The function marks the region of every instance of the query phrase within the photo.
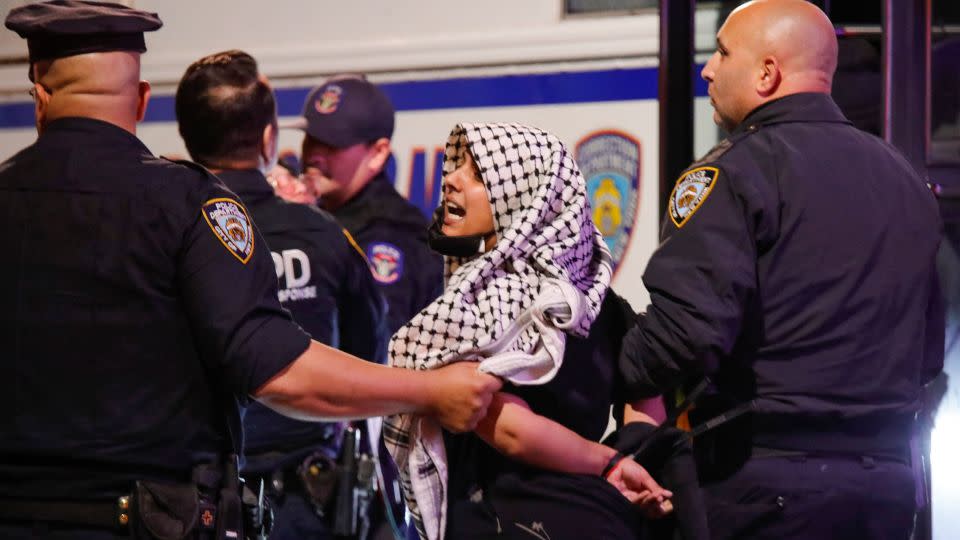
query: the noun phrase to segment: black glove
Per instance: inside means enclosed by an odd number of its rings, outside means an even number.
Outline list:
[[[602,443],[616,449],[623,454],[630,455],[636,452],[635,460],[639,463],[653,475],[660,471],[669,459],[683,452],[689,452],[692,447],[686,432],[670,426],[656,426],[643,422],[632,422],[627,424],[607,437]]]
[[[696,466],[692,456],[692,446],[687,432],[667,425],[656,426],[643,422],[631,422],[609,436],[602,442],[627,455],[638,452],[636,459],[659,484],[673,492],[674,513],[666,518],[645,523],[645,538],[658,539],[672,539],[678,537],[684,540],[702,540],[709,539],[705,508],[697,479]]]

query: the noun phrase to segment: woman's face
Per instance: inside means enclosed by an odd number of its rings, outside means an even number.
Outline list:
[[[470,153],[466,151],[466,159],[462,165],[444,178],[443,209],[443,224],[441,229],[444,234],[450,236],[461,236],[490,233],[487,239],[488,249],[495,241],[492,211],[485,185]]]

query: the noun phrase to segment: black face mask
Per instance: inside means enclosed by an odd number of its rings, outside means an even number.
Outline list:
[[[460,236],[449,236],[442,233],[443,206],[435,209],[433,221],[428,230],[428,244],[431,249],[442,255],[463,258],[471,257],[485,252],[486,237],[492,233],[484,233]]]

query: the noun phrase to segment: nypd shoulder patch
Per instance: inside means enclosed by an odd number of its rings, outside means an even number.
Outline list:
[[[719,170],[714,167],[697,167],[684,173],[678,180],[670,197],[669,204],[669,214],[675,226],[682,227],[686,222],[700,207],[709,195],[713,188],[719,176]]]
[[[254,236],[251,222],[245,208],[233,199],[225,198],[216,198],[207,201],[202,208],[202,213],[208,225],[226,249],[245,265],[249,261],[254,250]]]
[[[367,249],[366,253],[374,279],[381,284],[393,284],[399,280],[404,270],[404,254],[398,247],[386,242],[377,242],[369,245]]]

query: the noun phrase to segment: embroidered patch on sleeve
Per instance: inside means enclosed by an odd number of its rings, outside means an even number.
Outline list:
[[[376,281],[382,284],[392,284],[398,281],[403,273],[404,265],[404,254],[399,248],[391,244],[384,242],[370,244],[367,249],[367,255],[373,276]]]
[[[217,237],[227,250],[245,265],[249,261],[254,250],[254,237],[251,222],[245,208],[234,200],[227,198],[216,198],[207,201],[202,208],[202,213],[206,221]]]
[[[699,167],[688,171],[678,180],[669,200],[669,213],[672,221],[678,228],[682,227],[691,216],[699,209],[710,193],[719,175],[719,170],[714,167]]]

